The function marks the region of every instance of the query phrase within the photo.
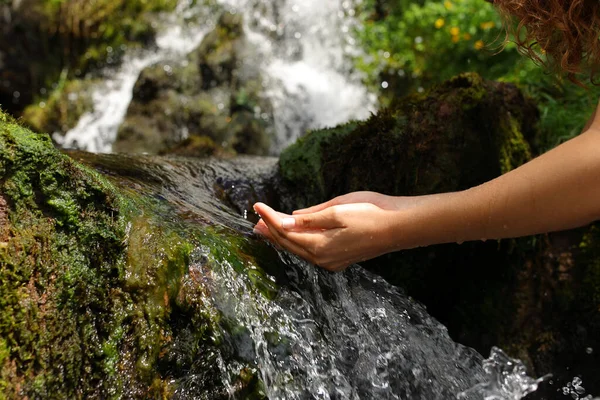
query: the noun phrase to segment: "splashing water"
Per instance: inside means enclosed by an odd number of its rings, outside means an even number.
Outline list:
[[[259,54],[260,68],[264,71],[265,95],[272,103],[276,135],[271,152],[277,154],[309,129],[332,126],[354,119],[364,119],[376,110],[376,96],[368,93],[357,74],[352,72],[352,63],[349,58],[359,50],[350,34],[355,23],[353,6],[350,1],[334,0],[272,0],[267,2],[260,0],[217,0],[223,8],[244,15],[246,33]],[[54,140],[63,147],[104,153],[111,152],[119,127],[123,121],[132,98],[132,90],[142,70],[158,62],[181,59],[199,45],[205,33],[214,27],[216,14],[203,5],[192,7],[183,1],[165,24],[170,27],[157,38],[158,49],[146,51],[141,54],[126,56],[120,70],[107,72],[105,81],[93,94],[93,111],[83,115],[76,126],[64,135],[54,134]],[[198,24],[185,23],[188,15],[194,15]]]
[[[403,399],[444,400],[456,398],[460,392],[461,399],[517,400],[535,390],[540,381],[527,377],[523,364],[496,349],[486,361],[475,351],[452,341],[445,327],[426,313],[423,306],[380,278],[358,266],[351,267],[343,273],[332,274],[311,265],[288,253],[268,247],[273,253],[272,266],[261,265],[269,275],[267,283],[278,287],[271,297],[265,296],[247,271],[259,271],[259,267],[250,260],[241,271],[225,258],[200,245],[192,252],[189,263],[190,277],[197,268],[205,286],[203,303],[208,304],[227,326],[220,334],[220,342],[228,344],[224,350],[217,349],[216,361],[223,385],[233,395],[236,385],[230,378],[240,374],[241,365],[227,353],[235,351],[237,358],[253,365],[264,384],[265,395],[273,399]],[[206,221],[245,236],[245,246],[265,246],[264,242],[250,235],[253,225],[242,216],[250,194],[263,193],[265,179],[277,165],[277,159],[245,157],[227,160],[166,159],[84,154],[89,165],[118,178],[120,184],[133,180],[136,193],[155,198],[175,207],[178,215],[186,215],[192,230],[197,228],[197,220]],[[202,398],[203,370],[199,367],[178,378],[175,399]],[[228,206],[223,201],[217,192],[226,192]],[[168,213],[160,221],[176,220]]]
[[[583,385],[583,380],[579,377],[574,377],[572,381],[562,388],[561,391],[563,395],[569,397],[574,400],[600,400],[600,397],[592,397],[592,395],[586,395],[586,391]]]
[[[467,396],[474,393],[481,395],[484,400],[518,400],[537,390],[540,383],[551,377],[548,375],[538,379],[533,379],[527,375],[525,365],[519,360],[508,357],[500,348],[493,347],[489,358],[483,362],[483,367],[487,376],[485,381],[462,393],[457,397],[463,400]]]

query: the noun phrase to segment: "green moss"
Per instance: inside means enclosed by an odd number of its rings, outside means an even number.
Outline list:
[[[278,288],[262,271],[253,257],[239,252],[248,240],[231,233],[200,226],[163,222],[164,204],[126,186],[117,187],[102,176],[54,149],[49,137],[28,131],[0,111],[0,243],[0,386],[8,399],[25,395],[31,398],[118,398],[171,397],[178,381],[189,373],[188,365],[175,362],[184,345],[195,346],[193,365],[204,356],[212,369],[213,378],[202,383],[201,390],[219,392],[220,378],[216,362],[210,364],[209,353],[214,355],[223,335],[219,313],[209,302],[203,280],[210,269],[227,263],[256,286],[258,292],[271,299]],[[197,253],[200,248],[208,249],[208,258],[203,261]],[[245,384],[257,386],[256,379]]]
[[[528,143],[520,129],[520,122],[513,117],[509,118],[509,127],[506,128],[508,134],[500,144],[500,149],[499,160],[502,174],[506,173],[530,160],[532,157],[531,145]]]

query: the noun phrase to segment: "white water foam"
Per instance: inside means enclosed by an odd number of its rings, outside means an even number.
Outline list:
[[[360,75],[353,70],[351,58],[360,51],[351,33],[358,22],[354,17],[354,3],[347,0],[286,0],[273,1],[268,4],[254,0],[221,0],[237,12],[244,12],[248,37],[261,54],[266,83],[266,95],[273,104],[275,129],[278,134],[271,152],[277,154],[310,129],[330,127],[352,120],[366,118],[377,109],[377,97],[368,91],[362,83]]]
[[[483,366],[486,376],[486,380],[472,388],[458,395],[458,399],[466,398],[470,395],[476,394],[485,400],[519,400],[538,389],[539,384],[550,378],[550,375],[545,376],[538,379],[534,379],[528,376],[525,365],[522,361],[508,357],[501,349],[494,347],[491,351],[490,357],[484,361]]]

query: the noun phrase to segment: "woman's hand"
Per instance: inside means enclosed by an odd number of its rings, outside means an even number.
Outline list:
[[[391,197],[369,192],[361,192],[339,197],[321,205],[298,211],[291,215],[280,214],[264,204],[258,202],[254,208],[261,218],[254,231],[266,237],[280,246],[330,271],[339,271],[357,262],[369,259],[393,250],[394,241],[390,232],[394,203]],[[353,203],[359,200],[372,202]]]

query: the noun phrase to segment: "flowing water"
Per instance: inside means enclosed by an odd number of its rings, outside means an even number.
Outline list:
[[[105,71],[105,81],[93,91],[93,110],[83,115],[76,126],[64,135],[56,132],[54,140],[64,148],[74,148],[103,153],[111,152],[119,127],[123,121],[132,98],[132,90],[142,70],[158,62],[179,60],[198,46],[205,34],[214,27],[219,9],[244,14],[246,35],[259,54],[260,69],[264,72],[265,91],[263,95],[272,103],[274,124],[277,135],[272,146],[272,153],[277,154],[309,129],[332,126],[354,119],[365,119],[376,109],[376,98],[362,86],[359,75],[353,73],[350,57],[359,50],[350,34],[356,22],[353,16],[353,4],[349,1],[332,0],[326,1],[310,0],[272,0],[268,2],[256,0],[217,0],[217,7],[194,5],[182,0],[176,12],[163,20],[164,30],[157,38],[157,48],[127,55],[119,69]]]
[[[120,185],[159,200],[175,211],[162,216],[165,224],[177,221],[193,230],[209,224],[243,237],[251,247],[267,246],[274,255],[271,262],[248,268],[261,268],[268,273],[270,280],[279,287],[275,296],[268,298],[261,294],[253,280],[235,268],[226,257],[217,257],[206,247],[198,245],[189,262],[190,274],[196,269],[210,276],[205,281],[207,297],[204,301],[228,323],[221,334],[228,350],[219,349],[217,359],[223,385],[233,391],[234,382],[229,381],[242,367],[226,353],[234,351],[236,360],[245,360],[256,366],[268,397],[272,399],[450,399],[519,399],[537,388],[539,382],[528,377],[519,361],[510,359],[496,348],[487,362],[475,351],[452,341],[445,327],[427,314],[423,306],[383,280],[358,266],[353,266],[343,273],[333,274],[317,268],[286,252],[279,251],[252,234],[254,216],[249,211],[254,200],[265,201],[275,183],[271,180],[277,159],[241,157],[233,160],[206,160],[79,154],[78,158],[111,177]],[[178,379],[176,398],[189,399],[201,397],[204,377],[201,371],[191,370]],[[210,272],[202,266],[211,265]]]

